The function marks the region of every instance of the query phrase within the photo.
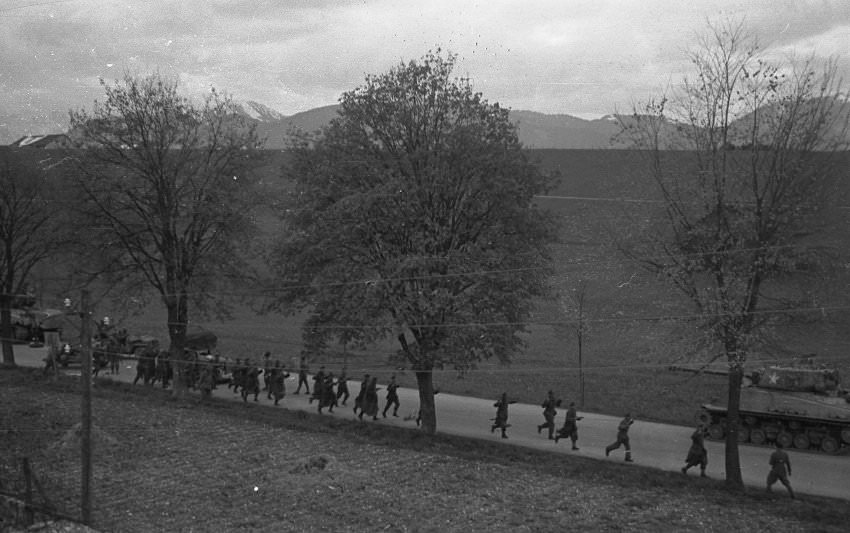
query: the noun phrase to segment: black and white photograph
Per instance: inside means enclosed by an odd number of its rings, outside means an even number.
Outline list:
[[[510,532],[847,531],[850,520],[850,3],[839,0],[539,0],[425,0],[0,0],[0,532]]]

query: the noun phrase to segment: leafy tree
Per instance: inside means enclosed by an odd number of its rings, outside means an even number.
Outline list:
[[[756,348],[781,315],[796,303],[780,297],[778,286],[800,275],[798,265],[826,264],[818,259],[824,242],[816,236],[838,177],[843,171],[841,150],[846,148],[848,111],[833,62],[819,68],[813,60],[792,64],[776,64],[767,59],[740,23],[726,22],[711,25],[708,35],[690,56],[694,76],[685,79],[679,88],[641,108],[623,122],[624,130],[648,155],[650,173],[663,198],[663,213],[649,234],[651,245],[629,249],[651,270],[662,275],[697,308],[700,324],[710,347],[728,362],[728,422],[726,430],[726,482],[735,489],[743,486],[738,452],[740,392],[747,354]],[[672,124],[678,124],[679,152],[663,150],[671,145]]]
[[[178,94],[177,83],[164,80],[158,75],[137,78],[129,74],[112,86],[102,82],[106,95],[104,103],[96,103],[92,111],[71,112],[71,128],[80,149],[78,184],[87,202],[86,215],[92,227],[99,229],[93,236],[102,266],[111,277],[120,279],[123,287],[138,287],[140,283],[156,289],[166,309],[172,360],[182,360],[191,302],[200,310],[226,304],[224,289],[248,273],[242,245],[253,235],[252,208],[260,202],[251,171],[258,162],[257,150],[260,146],[253,127],[241,120],[230,99],[212,91],[200,105]],[[175,395],[182,395],[186,385],[182,379],[175,379]]]
[[[52,192],[56,190],[55,183],[51,183],[49,173],[41,167],[34,157],[26,157],[22,152],[4,148],[0,153],[0,336],[2,340],[4,365],[15,366],[12,344],[13,336],[12,332],[11,309],[32,284],[34,271],[39,266],[58,255],[68,237],[66,222],[60,212],[67,204],[53,201]]]
[[[312,313],[304,325],[309,346],[323,346],[332,338],[362,345],[388,337],[399,339],[398,356],[410,364],[417,378],[424,432],[436,431],[432,370],[451,366],[464,371],[485,357],[507,360],[523,344],[520,337],[534,297],[543,295],[548,265],[546,246],[554,237],[551,220],[533,204],[534,195],[544,192],[550,181],[525,155],[506,110],[486,101],[467,84],[451,77],[456,56],[443,57],[438,50],[380,75],[367,76],[364,85],[342,95],[339,116],[317,135],[301,137],[285,173],[294,183],[293,204],[287,218],[290,230],[276,257],[281,277],[291,282],[284,299],[310,304]]]

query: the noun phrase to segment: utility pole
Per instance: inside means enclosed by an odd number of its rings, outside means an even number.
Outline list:
[[[82,290],[80,315],[81,319],[81,355],[82,359],[81,382],[82,391],[81,398],[81,514],[82,523],[88,525],[91,520],[91,481],[92,475],[91,458],[92,454],[91,439],[92,407],[91,397],[92,393],[92,358],[91,335],[91,315],[88,290]]]
[[[579,389],[580,393],[580,407],[583,408],[585,403],[585,388],[583,366],[583,342],[586,328],[585,321],[584,310],[587,292],[587,283],[584,281],[580,281],[575,289],[573,289],[572,296],[573,301],[577,308],[577,313],[578,323],[576,327],[576,333],[578,348]]]

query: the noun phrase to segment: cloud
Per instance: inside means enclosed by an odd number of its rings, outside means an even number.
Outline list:
[[[605,114],[657,90],[686,73],[684,54],[711,18],[744,18],[764,46],[778,54],[847,54],[850,41],[850,1],[753,0],[743,3],[736,0],[646,0],[642,2],[537,0],[533,2],[442,0],[416,2],[393,0],[151,0],[147,1],[75,0],[43,4],[14,0],[11,7],[0,8],[0,65],[0,84],[5,94],[5,108],[60,110],[87,105],[103,94],[96,80],[120,78],[125,71],[144,74],[156,71],[179,80],[186,91],[201,94],[213,86],[240,99],[253,99],[288,114],[335,102],[341,93],[361,84],[365,74],[384,72],[402,60],[416,59],[437,45],[458,54],[457,74],[469,77],[486,98],[516,108],[554,113]]]

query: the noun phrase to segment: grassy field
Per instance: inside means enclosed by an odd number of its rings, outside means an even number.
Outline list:
[[[720,481],[519,448],[490,442],[450,437],[426,438],[416,431],[235,402],[190,400],[176,403],[160,390],[99,382],[94,394],[94,524],[99,530],[117,532],[202,531],[566,531],[846,531],[850,510],[844,501],[804,498],[789,504],[786,494],[767,495],[760,490],[737,494],[726,493]],[[35,371],[0,370],[0,429],[0,477],[7,488],[14,484],[16,466],[21,457],[29,457],[52,502],[71,515],[79,513],[79,442],[72,428],[80,416],[76,379],[47,383]]]
[[[637,153],[621,150],[532,150],[543,168],[560,171],[562,179],[550,198],[540,200],[541,205],[553,211],[561,222],[561,242],[553,248],[555,271],[550,299],[539,301],[530,322],[526,347],[508,366],[484,360],[477,370],[461,375],[449,368],[437,373],[435,383],[440,390],[483,397],[496,397],[504,391],[523,401],[538,402],[550,388],[561,398],[579,401],[584,410],[615,414],[628,410],[642,419],[690,423],[700,404],[726,395],[724,379],[716,376],[696,376],[666,371],[669,365],[693,361],[695,340],[701,333],[687,323],[675,318],[694,312],[685,301],[665,284],[626,259],[613,245],[614,237],[638,240],[653,203],[609,201],[618,198],[654,200],[654,188],[634,170],[641,163]],[[850,376],[850,306],[847,280],[837,280],[824,287],[812,287],[812,312],[797,317],[803,319],[776,327],[764,354],[767,359],[814,353],[823,361],[836,364]],[[193,322],[208,328],[219,335],[219,352],[232,358],[259,358],[267,349],[290,366],[302,351],[299,327],[304,315],[257,314],[248,306],[236,307],[232,320],[222,321],[191,314]],[[369,373],[384,381],[397,372],[403,385],[412,386],[415,378],[390,357],[399,347],[389,343],[319,355],[310,362],[314,369],[323,364],[335,372],[345,364],[351,377]],[[127,302],[98,301],[97,314],[127,317],[123,324],[132,332],[147,333],[166,339],[164,311],[155,302],[129,318]],[[582,283],[586,287],[585,326],[580,364],[575,331],[576,307],[570,296]],[[280,194],[287,186],[279,180],[279,168],[286,156],[276,153],[262,169],[263,181]],[[279,226],[269,214],[261,218],[264,233],[272,236]],[[580,373],[584,382],[584,398],[580,393]]]

